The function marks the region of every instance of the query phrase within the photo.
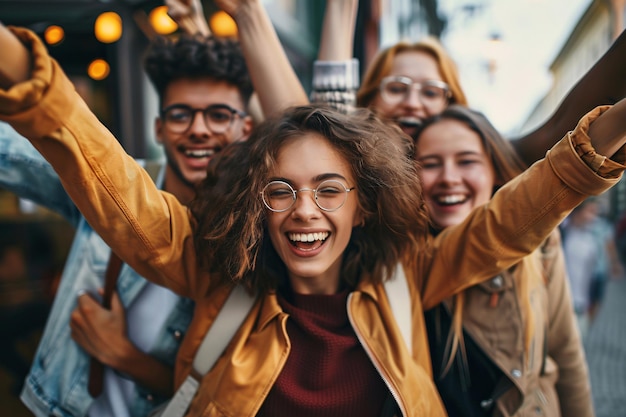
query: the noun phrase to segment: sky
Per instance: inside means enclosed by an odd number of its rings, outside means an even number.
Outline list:
[[[536,105],[550,88],[551,82],[549,67],[592,0],[439,0],[439,11],[449,17],[448,30],[441,39],[459,67],[461,81],[471,106],[483,112],[500,132],[506,135],[516,133]],[[496,34],[500,40],[495,47],[489,39]],[[489,70],[489,57],[493,57],[494,66]]]

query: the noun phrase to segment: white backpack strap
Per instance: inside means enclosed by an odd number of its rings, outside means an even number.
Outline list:
[[[399,262],[395,269],[393,276],[385,281],[384,285],[394,317],[404,339],[409,352],[412,354],[412,314],[410,294],[404,270],[402,264]]]
[[[193,365],[194,370],[200,375],[204,375],[212,368],[214,364],[221,355],[248,314],[254,303],[255,299],[241,285],[237,285],[232,291],[211,327],[205,336],[194,358]]]
[[[237,285],[231,292],[213,324],[205,336],[194,358],[193,365],[193,372],[187,378],[160,414],[155,414],[161,417],[183,417],[199,387],[199,380],[192,375],[197,374],[200,378],[210,370],[221,355],[248,314],[254,304],[255,298],[249,295],[241,285]]]

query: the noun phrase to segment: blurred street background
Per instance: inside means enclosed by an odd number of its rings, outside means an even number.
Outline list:
[[[610,46],[612,42],[624,29],[626,2],[618,0],[360,0],[354,53],[363,70],[378,50],[402,39],[416,40],[427,35],[439,37],[456,61],[471,106],[482,111],[505,136],[513,136],[533,129],[549,117],[572,86]],[[140,59],[149,39],[156,34],[176,36],[177,26],[164,15],[163,1],[145,0],[0,0],[0,21],[8,25],[26,26],[45,38],[50,51],[75,83],[77,90],[100,119],[116,136],[132,156],[152,160],[161,158],[160,149],[155,143],[153,125],[158,109],[157,98],[141,68]],[[17,397],[22,382],[20,378],[27,370],[45,322],[73,233],[63,219],[0,188],[0,324],[3,328],[3,349],[0,353],[0,416],[30,416]],[[626,279],[622,278],[608,281],[603,300],[591,326],[586,346],[597,413],[599,417],[626,417]],[[306,89],[311,85],[312,64],[316,57],[325,2],[321,0],[264,0],[266,6],[291,62]],[[612,226],[626,213],[626,182],[622,182],[601,198],[601,215]],[[204,0],[203,6],[213,32],[218,35],[236,36],[236,29],[229,17],[221,13],[210,0]],[[119,33],[109,40],[94,34],[94,25],[99,16],[111,12],[116,13]]]

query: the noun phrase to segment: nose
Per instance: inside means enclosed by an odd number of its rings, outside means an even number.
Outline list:
[[[292,213],[292,216],[297,219],[304,221],[307,221],[319,217],[321,210],[317,205],[314,198],[314,194],[313,190],[306,189],[302,189],[297,191],[296,196],[297,196]]]
[[[192,137],[207,138],[210,134],[211,133],[206,125],[202,112],[196,111],[193,116],[192,121],[186,133]]]
[[[444,163],[440,172],[440,179],[441,183],[448,184],[456,184],[460,182],[462,177],[459,170],[455,164],[450,162]]]
[[[418,86],[412,85],[407,95],[403,101],[403,104],[407,107],[415,109],[423,109],[424,107],[420,97],[421,92]]]

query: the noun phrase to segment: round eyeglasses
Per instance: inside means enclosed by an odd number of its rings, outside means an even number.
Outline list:
[[[283,212],[288,210],[295,204],[297,197],[297,193],[305,191],[312,191],[314,195],[314,200],[317,206],[322,210],[328,212],[336,211],[343,206],[347,199],[348,193],[356,188],[355,187],[349,188],[337,180],[325,180],[319,184],[316,189],[304,188],[295,191],[292,186],[286,182],[282,181],[272,181],[266,185],[261,193],[262,199],[266,207],[273,212]]]
[[[382,99],[390,105],[398,104],[408,99],[413,89],[417,91],[419,100],[424,106],[431,107],[443,106],[451,96],[448,84],[439,80],[429,80],[422,82],[413,82],[413,80],[407,77],[397,76],[389,76],[382,79],[379,89]]]
[[[205,108],[193,108],[187,105],[181,104],[174,104],[163,109],[160,116],[163,121],[166,128],[173,133],[184,133],[189,129],[193,122],[196,113],[201,112],[203,116],[204,123],[208,130],[215,134],[220,134],[225,132],[231,127],[233,122],[236,117],[244,118],[247,114],[244,112],[233,108],[225,104],[217,104],[211,105]]]

